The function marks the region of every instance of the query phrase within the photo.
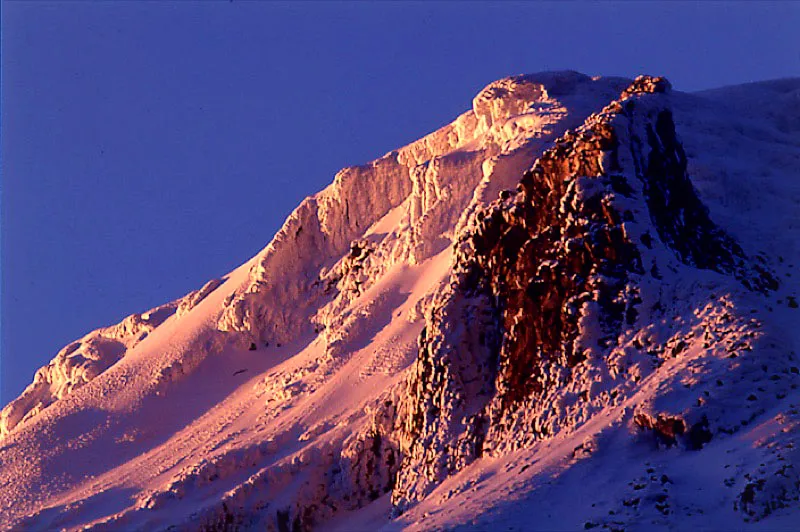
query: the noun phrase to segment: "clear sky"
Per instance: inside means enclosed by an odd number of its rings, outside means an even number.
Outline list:
[[[473,95],[490,81],[512,74],[570,68],[592,75],[666,74],[678,90],[694,90],[757,80],[800,75],[800,3],[510,3],[413,3],[293,4],[241,2],[2,2],[2,167],[2,393],[0,405],[12,399],[62,346],[91,330],[178,297],[231,270],[262,248],[301,199],[326,186],[340,167],[365,162],[430,132],[469,108]]]

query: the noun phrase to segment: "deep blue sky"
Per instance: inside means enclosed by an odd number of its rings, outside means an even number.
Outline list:
[[[800,3],[620,3],[512,4],[283,4],[238,2],[171,3],[7,2],[2,3],[2,405],[14,397],[63,345],[95,328],[175,298],[236,267],[264,246],[299,200],[325,186],[340,167],[369,161],[446,123],[470,106],[472,96],[489,81],[508,75],[554,69],[574,69],[590,74],[633,76],[640,73],[666,74],[678,89],[691,90],[800,74]]]

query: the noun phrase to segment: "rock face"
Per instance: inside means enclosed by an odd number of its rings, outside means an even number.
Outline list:
[[[357,283],[362,290],[397,264],[419,264],[451,246],[459,222],[467,213],[493,200],[503,185],[513,185],[518,174],[531,165],[534,151],[568,128],[578,126],[584,118],[617,91],[622,83],[615,78],[594,80],[577,72],[560,72],[508,78],[490,84],[474,98],[473,107],[449,125],[400,150],[394,151],[367,165],[340,170],[331,186],[301,203],[252,267],[249,285],[235,292],[218,322],[219,330],[244,333],[257,343],[291,342],[309,332],[309,314],[318,313],[314,321],[324,329],[331,323],[326,315],[339,315],[343,307],[352,300],[351,288]],[[355,272],[347,267],[348,252],[365,232],[372,253]],[[397,209],[404,214],[388,235],[372,227]],[[344,300],[326,310],[317,310],[331,300],[334,285]]]
[[[783,462],[793,457],[798,379],[796,355],[779,322],[767,321],[773,299],[787,290],[770,263],[717,223],[690,178],[693,163],[681,144],[679,110],[694,102],[660,77],[592,78],[572,71],[510,77],[488,85],[452,124],[368,164],[341,170],[328,188],[301,203],[270,244],[246,265],[175,302],[95,332],[63,350],[24,393],[0,413],[0,465],[0,523],[23,528],[152,528],[310,530],[314,528],[400,526],[435,529],[461,524],[489,528],[519,499],[527,519],[540,500],[561,505],[554,493],[565,493],[561,521],[541,521],[541,528],[681,526],[763,519],[797,501],[800,476]],[[741,457],[706,507],[678,489],[705,481],[687,472],[704,452],[721,463]],[[58,458],[72,452],[93,457],[81,469],[64,466]],[[70,423],[102,413],[89,435],[76,434]],[[576,509],[572,496],[595,497],[595,477],[606,498]],[[750,438],[760,442],[744,449],[737,442]]]
[[[605,369],[605,360],[614,349],[624,347],[624,337],[640,328],[642,308],[654,308],[662,303],[645,295],[644,277],[659,278],[671,255],[687,265],[734,274],[747,288],[777,289],[777,282],[766,270],[749,260],[734,240],[712,222],[686,174],[686,159],[675,132],[668,101],[670,86],[663,78],[641,77],[625,90],[620,97],[574,132],[567,133],[523,175],[515,192],[504,191],[496,202],[477,212],[457,244],[455,269],[444,295],[437,301],[422,336],[420,354],[409,378],[409,392],[399,420],[405,459],[392,500],[401,507],[422,498],[445,477],[485,454],[497,455],[551,436],[576,424],[589,394],[575,388],[586,365]],[[462,329],[465,323],[474,329],[473,336]],[[569,406],[570,395],[579,397]]]

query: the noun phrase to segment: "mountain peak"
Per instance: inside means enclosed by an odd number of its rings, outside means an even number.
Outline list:
[[[767,526],[792,523],[800,478],[792,467],[798,421],[796,303],[797,228],[775,220],[790,219],[800,195],[792,184],[800,149],[783,131],[798,109],[787,105],[785,114],[732,114],[714,97],[680,94],[663,77],[604,78],[565,71],[507,77],[487,85],[454,122],[377,160],[340,170],[329,187],[301,202],[266,248],[239,268],[176,301],[85,336],[62,350],[23,394],[0,413],[0,524],[17,528],[351,529],[374,528],[531,527],[531,514],[542,529],[740,526],[749,520],[769,519]],[[737,90],[736,105],[765,98],[758,86]],[[739,212],[751,213],[747,224],[737,223]],[[748,181],[758,168],[759,187]]]

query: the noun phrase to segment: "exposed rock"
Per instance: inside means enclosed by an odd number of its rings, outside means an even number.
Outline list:
[[[634,416],[634,423],[641,428],[652,431],[655,436],[658,443],[663,444],[669,447],[677,444],[677,437],[686,433],[686,424],[682,418],[661,413],[655,418],[645,413],[640,413]]]
[[[710,442],[713,438],[713,434],[709,427],[709,422],[707,416],[703,415],[701,421],[692,425],[688,433],[688,438],[687,445],[689,449],[696,450],[702,449],[703,446]]]
[[[685,156],[674,132],[668,100],[669,84],[661,78],[640,77],[614,102],[576,131],[566,133],[523,175],[515,193],[502,193],[497,201],[473,214],[456,244],[456,262],[450,284],[437,299],[420,342],[420,354],[408,381],[409,393],[400,410],[404,459],[392,500],[401,510],[426,495],[435,484],[484,454],[498,455],[568,429],[605,401],[613,401],[617,391],[580,407],[559,408],[572,393],[589,399],[579,388],[591,373],[616,372],[608,354],[621,347],[620,339],[633,330],[645,304],[656,313],[663,303],[643,293],[652,293],[644,264],[669,270],[673,256],[687,265],[733,274],[747,287],[764,291],[775,287],[773,276],[745,256],[735,241],[712,222],[687,177]],[[682,419],[639,420],[670,445],[687,429]],[[690,445],[701,445],[709,436],[698,426]],[[677,342],[671,349],[674,357],[686,348]],[[659,235],[658,247],[651,235]]]

